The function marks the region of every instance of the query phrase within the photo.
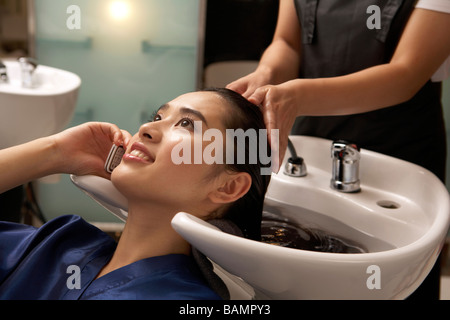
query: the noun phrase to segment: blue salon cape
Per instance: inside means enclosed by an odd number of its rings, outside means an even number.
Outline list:
[[[137,299],[171,300],[192,299],[207,300],[220,299],[218,295],[210,289],[204,281],[193,259],[185,255],[169,255],[144,259],[114,271],[96,280],[95,277],[111,258],[116,247],[115,241],[106,234],[77,216],[62,216],[51,221],[38,229],[29,226],[4,222],[0,222],[0,299],[29,300],[46,299],[50,300],[69,299],[111,300],[116,299],[126,300]]]

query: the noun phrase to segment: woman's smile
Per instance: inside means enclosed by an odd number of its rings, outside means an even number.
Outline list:
[[[148,164],[154,162],[154,158],[149,151],[144,145],[144,144],[140,142],[135,142],[131,147],[130,152],[126,153],[123,158],[124,161],[131,161],[144,163]]]
[[[228,172],[223,164],[209,163],[202,161],[194,163],[195,153],[198,149],[201,158],[206,149],[210,146],[210,141],[201,139],[206,130],[213,129],[224,137],[227,129],[224,121],[234,106],[215,92],[195,92],[183,95],[171,101],[160,108],[152,121],[142,125],[137,133],[132,138],[121,163],[112,173],[111,180],[118,190],[128,198],[132,208],[142,208],[146,210],[150,207],[163,206],[169,217],[180,211],[188,212],[198,216],[204,216],[210,214],[220,207],[229,196],[223,196],[219,199],[218,193],[225,192],[230,188],[219,189],[238,176],[240,184],[250,185],[247,172]],[[217,148],[224,148],[224,143],[218,139]],[[190,160],[180,163],[176,161],[180,157]],[[201,122],[200,129],[196,130],[195,122]],[[239,94],[238,98],[247,103]]]

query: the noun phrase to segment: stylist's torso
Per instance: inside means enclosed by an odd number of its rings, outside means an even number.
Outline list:
[[[411,0],[295,0],[297,12],[302,31],[302,59],[299,74],[299,78],[319,78],[341,76],[382,64],[389,63],[403,30],[417,1]],[[430,170],[443,180],[445,179],[445,163],[446,151],[445,130],[440,99],[441,95],[441,84],[428,81],[412,99],[404,103],[379,110],[355,115],[343,116],[299,117],[294,125],[292,134],[317,136],[328,139],[345,139],[356,143],[361,147],[403,159],[420,165]],[[375,10],[367,10],[371,6],[375,6]]]

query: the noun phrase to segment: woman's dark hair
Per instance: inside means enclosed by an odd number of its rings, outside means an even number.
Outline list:
[[[262,113],[260,109],[239,94],[231,90],[223,88],[209,88],[201,91],[212,92],[217,94],[228,102],[232,109],[224,120],[225,128],[237,130],[241,129],[245,132],[251,128],[256,132],[257,142],[246,139],[245,148],[246,161],[237,161],[237,144],[235,140],[234,147],[234,152],[235,160],[231,163],[226,163],[226,169],[235,172],[246,172],[252,177],[252,184],[247,194],[232,204],[222,217],[235,223],[241,230],[246,238],[257,240],[261,240],[261,224],[264,199],[270,180],[270,174],[262,174],[260,169],[270,167],[270,163],[266,164],[262,164],[258,155],[256,161],[249,161],[249,154],[260,155],[260,151],[265,155],[270,156],[270,148],[268,144],[266,150],[258,150],[259,144],[260,134],[266,134],[266,131],[260,131],[260,129],[266,129]]]

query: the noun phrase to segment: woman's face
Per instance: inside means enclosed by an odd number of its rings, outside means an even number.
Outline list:
[[[194,139],[201,141],[202,151],[210,142],[203,142],[203,133],[208,129],[214,128],[220,130],[225,137],[225,127],[223,123],[227,107],[223,99],[218,95],[212,92],[195,92],[180,96],[162,107],[158,112],[152,122],[142,125],[139,131],[132,139],[128,146],[122,162],[114,171],[111,179],[114,184],[128,199],[130,203],[140,203],[144,205],[148,203],[157,204],[177,210],[195,213],[196,210],[202,211],[208,194],[215,186],[215,179],[210,178],[223,170],[218,171],[217,164],[209,165],[204,163],[200,164],[194,164]],[[173,162],[173,151],[176,146],[180,146],[181,141],[190,141],[185,139],[190,139],[191,153],[192,157],[191,164],[182,163],[178,165]],[[194,121],[203,123],[201,132],[194,132]]]

